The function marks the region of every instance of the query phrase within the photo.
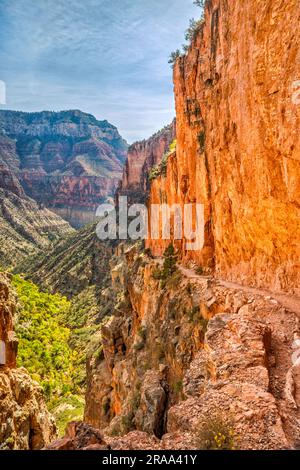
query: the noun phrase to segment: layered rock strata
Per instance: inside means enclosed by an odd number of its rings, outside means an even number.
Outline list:
[[[116,128],[106,121],[99,121],[91,115],[75,110],[56,113],[52,112],[28,113],[9,111],[0,111],[0,157],[10,168],[13,173],[20,181],[27,195],[37,201],[40,206],[48,207],[77,227],[81,226],[92,221],[95,217],[95,211],[99,204],[112,197],[122,174],[123,165],[127,154],[127,144],[121,137]]]
[[[152,168],[160,164],[164,155],[168,152],[170,145],[176,137],[176,123],[175,120],[169,125],[146,140],[136,142],[129,147],[126,162],[124,167],[122,179],[119,184],[117,191],[116,197],[121,196],[128,196],[128,203],[140,203],[146,201],[150,188],[149,173]]]

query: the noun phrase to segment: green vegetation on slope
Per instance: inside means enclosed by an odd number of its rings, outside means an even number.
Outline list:
[[[61,436],[68,421],[82,419],[84,407],[83,388],[85,377],[85,354],[71,345],[72,332],[66,324],[72,304],[64,297],[58,294],[53,295],[45,292],[41,292],[36,285],[16,275],[13,278],[13,285],[18,295],[19,305],[16,331],[19,339],[18,358],[18,366],[23,366],[28,370],[32,378],[38,382],[43,388],[49,409],[55,417]]]
[[[50,412],[54,415],[56,419],[56,423],[60,436],[63,436],[65,433],[65,429],[67,424],[72,421],[79,421],[83,419],[84,404],[85,402],[82,396],[73,395],[71,396],[64,396],[58,399],[53,399],[48,406]]]
[[[69,342],[71,330],[65,325],[66,318],[70,308],[70,303],[66,298],[56,294],[54,295],[40,291],[36,285],[23,279],[19,276],[13,276],[13,285],[18,295],[19,303],[19,316],[16,331],[19,339],[18,360],[18,365],[26,368],[34,379],[42,385],[47,399],[80,392],[80,384],[77,377],[77,365],[80,353],[70,348]]]
[[[1,188],[1,181],[0,184],[0,264],[7,269],[14,266],[19,262],[23,260],[30,254],[40,253],[61,237],[75,232],[68,223],[54,213],[47,209],[40,209],[34,200],[26,197],[20,197],[12,192]]]
[[[86,364],[87,356],[99,350],[101,324],[110,316],[116,302],[115,293],[110,287],[110,264],[113,259],[114,244],[101,242],[96,236],[96,224],[91,224],[72,235],[61,240],[39,255],[29,257],[15,269],[15,273],[22,273],[22,278],[15,275],[14,280],[21,302],[20,319],[17,333],[20,340],[20,364],[26,367],[34,378],[42,384],[47,394],[49,408],[56,418],[58,427],[62,432],[67,422],[81,417],[83,409],[83,394],[86,378]],[[54,359],[48,350],[49,345],[54,345],[57,340],[61,345],[61,349],[58,348],[58,359]],[[64,357],[60,363],[59,359],[62,352]],[[23,281],[23,276],[30,281]]]
[[[96,285],[101,287],[108,282],[109,274],[109,262],[113,252],[113,245],[102,241],[97,238],[96,231],[96,222],[85,227],[75,233],[62,239],[42,254],[35,256],[29,257],[23,262],[19,264],[15,270],[16,273],[23,273],[41,288],[46,289],[52,293],[58,292],[71,299],[84,291],[87,287]]]
[[[96,223],[86,226],[74,234],[60,241],[41,255],[30,257],[17,267],[16,272],[23,273],[43,290],[64,295],[70,300],[70,307],[66,321],[66,325],[71,331],[69,344],[80,353],[81,368],[80,373],[83,382],[85,375],[85,363],[88,346],[92,337],[100,328],[101,322],[105,317],[110,315],[115,302],[114,293],[108,288],[110,284],[110,262],[113,256],[114,246],[113,242],[104,242],[98,239],[96,232]]]
[[[84,384],[86,372],[86,356],[92,339],[100,329],[102,320],[111,314],[115,301],[114,294],[109,288],[110,282],[110,264],[113,254],[114,243],[100,241],[96,234],[96,223],[84,227],[74,234],[61,240],[41,255],[29,257],[16,268],[15,272],[23,274],[42,289],[55,294],[65,295],[70,301],[70,306],[65,324],[70,330],[69,346],[79,352],[77,373],[78,375],[78,382]]]

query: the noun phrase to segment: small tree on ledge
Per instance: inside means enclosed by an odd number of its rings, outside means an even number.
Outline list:
[[[181,57],[181,53],[179,49],[177,49],[177,50],[171,53],[168,63],[171,64],[174,68],[175,62],[176,64],[177,59]]]
[[[167,278],[171,276],[177,269],[177,265],[176,267],[178,257],[172,244],[170,244],[166,249],[164,253],[164,261],[162,273],[163,278]]]
[[[194,0],[193,4],[194,2],[194,5],[201,7],[202,8],[206,7],[205,6],[205,0]]]

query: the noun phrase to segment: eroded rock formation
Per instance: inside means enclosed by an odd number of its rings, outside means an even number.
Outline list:
[[[148,177],[151,169],[160,163],[164,155],[169,149],[170,145],[176,137],[176,123],[175,120],[171,124],[155,134],[148,139],[133,144],[129,148],[122,179],[117,190],[117,196],[128,196],[128,203],[138,203],[145,202],[150,188],[150,185]]]
[[[124,281],[125,296],[116,307],[114,314],[102,330],[102,351],[90,360],[88,368],[88,384],[86,398],[85,421],[97,428],[101,428],[106,436],[123,435],[123,446],[126,442],[127,433],[135,429],[160,439],[156,445],[160,448],[192,449],[201,447],[201,428],[207,421],[224,419],[232,429],[236,446],[245,449],[268,449],[297,447],[299,432],[299,365],[293,366],[292,358],[295,339],[300,337],[298,313],[299,305],[289,306],[288,297],[274,298],[266,292],[240,286],[233,286],[209,277],[204,277],[182,268],[163,285],[153,277],[160,264],[135,248],[126,251],[123,267],[119,264],[118,283]]]
[[[47,247],[54,241],[62,236],[73,233],[73,230],[68,223],[53,212],[40,205],[35,201],[27,196],[22,186],[19,178],[20,162],[16,147],[16,142],[0,132],[0,265],[4,267],[8,267],[19,262],[27,256],[37,252]]]
[[[113,196],[118,182],[121,177],[123,165],[126,156],[127,144],[121,137],[116,128],[106,121],[98,121],[92,116],[75,110],[56,113],[52,112],[26,113],[7,111],[0,111],[0,156],[20,181],[27,195],[36,200],[39,204],[50,208],[77,227],[84,225],[94,219],[95,211],[100,203]]]
[[[41,387],[31,379],[25,368],[16,368],[17,340],[14,330],[15,313],[17,300],[12,292],[9,275],[0,273],[0,280],[0,384],[0,449],[28,450],[40,449],[51,442],[56,436],[56,428],[54,420],[47,410]]]

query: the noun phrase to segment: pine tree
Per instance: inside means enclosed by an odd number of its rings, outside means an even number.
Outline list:
[[[178,257],[172,244],[170,244],[166,249],[164,253],[164,261],[163,270],[162,272],[163,278],[167,278],[171,276],[177,269],[177,265],[176,267]]]
[[[202,8],[204,8],[205,4],[205,0],[194,0],[193,4],[194,3],[197,7],[198,6]]]

